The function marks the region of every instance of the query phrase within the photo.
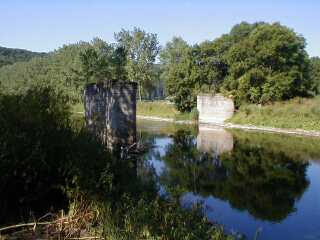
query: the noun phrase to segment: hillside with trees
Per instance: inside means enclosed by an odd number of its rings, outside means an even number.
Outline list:
[[[17,62],[21,62],[28,61],[33,58],[36,57],[41,57],[46,55],[46,53],[42,53],[34,52],[22,49],[7,48],[3,47],[0,46],[0,69],[2,66],[9,65],[10,65]]]
[[[90,42],[80,42],[73,44],[66,45],[40,58],[34,58],[26,62],[18,62],[14,64],[5,66],[0,69],[0,81],[1,89],[10,93],[22,93],[36,86],[53,86],[58,92],[61,91],[67,94],[70,102],[75,103],[81,102],[84,85],[91,82],[97,82],[107,80],[136,81],[139,85],[139,98],[148,99],[163,95],[164,84],[160,80],[160,67],[154,63],[160,49],[156,34],[148,33],[140,29],[136,28],[132,31],[123,30],[115,35],[116,43],[108,43],[97,37]]]

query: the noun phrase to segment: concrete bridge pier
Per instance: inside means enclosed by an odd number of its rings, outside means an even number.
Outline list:
[[[110,150],[117,150],[122,148],[126,148],[136,143],[136,100],[137,84],[134,82],[123,82],[119,81],[109,83],[111,82],[105,82],[88,84],[85,89],[84,95],[85,117],[86,125],[89,131],[99,138]]]

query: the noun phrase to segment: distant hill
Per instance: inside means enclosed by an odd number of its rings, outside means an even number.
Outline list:
[[[17,62],[21,62],[28,61],[33,58],[36,57],[38,57],[46,55],[46,53],[42,53],[34,52],[22,49],[16,49],[10,48],[0,47],[0,67],[7,65],[10,65]]]

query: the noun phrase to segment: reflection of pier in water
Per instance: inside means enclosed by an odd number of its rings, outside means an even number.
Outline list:
[[[209,129],[206,125],[199,125],[199,132],[197,138],[197,149],[202,152],[210,153],[214,153],[215,155],[219,155],[226,152],[232,151],[234,143],[233,136],[232,134],[223,128],[219,127],[211,127],[211,125]]]

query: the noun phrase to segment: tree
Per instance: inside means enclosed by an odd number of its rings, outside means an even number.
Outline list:
[[[81,68],[81,64],[80,53],[84,51],[90,46],[90,43],[84,42],[80,42],[75,44],[66,45],[52,52],[48,53],[45,57],[38,58],[33,58],[29,61],[25,62],[19,62],[5,66],[0,69],[0,77],[1,87],[8,93],[24,93],[35,86],[37,87],[42,86],[54,86],[55,91],[67,93],[70,102],[77,102],[81,100],[82,91],[85,81],[85,77],[80,77],[79,72]]]
[[[45,86],[54,86],[55,92],[63,92],[69,97],[69,101],[73,103],[80,102],[82,99],[84,85],[89,82],[94,82],[106,80],[116,80],[120,79],[125,81],[128,79],[125,67],[126,63],[126,54],[125,49],[113,44],[109,44],[100,39],[96,38],[89,42],[81,42],[74,44],[66,45],[54,51],[47,54],[46,57],[38,58],[33,58],[27,62],[18,62],[11,65],[5,66],[0,69],[0,79],[1,87],[5,92],[16,93],[23,93],[34,87]]]
[[[162,51],[160,55],[160,59],[163,66],[163,78],[165,78],[167,86],[167,92],[171,95],[178,110],[183,111],[189,111],[196,106],[196,97],[199,92],[211,92],[209,91],[217,92],[223,79],[227,73],[227,66],[221,56],[219,47],[216,43],[208,41],[204,42],[199,45],[189,46],[182,38],[176,37],[172,41],[167,43],[166,47]]]
[[[180,38],[174,38],[162,51],[160,57],[164,69],[163,74],[167,84],[167,91],[172,98],[178,110],[183,111],[190,111],[196,104],[196,95],[200,93],[212,93],[221,92],[226,95],[234,97],[237,106],[245,102],[256,103],[265,103],[282,100],[286,100],[298,96],[307,96],[316,92],[315,79],[310,79],[309,59],[305,49],[305,39],[290,29],[277,23],[271,24],[260,22],[252,24],[243,22],[234,26],[230,32],[213,41],[206,41],[196,45],[190,46]],[[314,76],[318,75],[313,71]]]
[[[142,92],[143,88],[148,86],[152,80],[153,70],[153,65],[155,61],[160,49],[157,37],[157,35],[152,33],[147,33],[139,28],[135,28],[131,31],[123,30],[115,34],[115,38],[118,43],[119,47],[123,47],[127,53],[127,61],[126,68],[128,75],[129,80],[133,81],[137,81],[138,85],[138,89],[139,99],[142,100]]]
[[[0,47],[0,67],[13,64],[17,62],[21,62],[28,61],[33,58],[36,57],[43,57],[47,54],[46,53],[42,53],[27,51],[29,50],[20,49],[16,49]]]
[[[238,42],[234,43],[226,53],[226,57],[229,67],[229,74],[224,84],[224,89],[231,93],[235,98],[238,105],[242,102],[263,103],[274,101],[290,99],[296,96],[306,96],[312,87],[308,74],[308,56],[305,50],[306,43],[304,38],[298,35],[292,30],[278,23],[272,24],[261,23],[257,25],[247,36]]]
[[[96,37],[92,42],[90,46],[80,53],[81,67],[79,74],[78,73],[79,78],[84,77],[86,82],[98,82],[108,80],[108,81],[123,80],[123,81],[127,80],[127,74],[125,70],[126,58],[126,53],[123,47],[118,47],[114,45],[111,45]]]
[[[162,67],[162,77],[166,83],[166,90],[169,96],[175,104],[176,108],[180,111],[190,111],[195,105],[195,100],[193,92],[194,84],[191,77],[192,71],[192,49],[182,38],[178,37],[174,37],[171,42],[168,42],[165,47],[160,54],[160,59]]]
[[[311,81],[315,90],[315,93],[318,94],[320,93],[320,58],[318,57],[314,57],[310,59],[310,75]]]
[[[222,82],[226,76],[228,72],[228,66],[223,57],[220,53],[220,46],[214,42],[209,41],[205,41],[198,46],[195,46],[196,52],[196,62],[195,62],[197,74],[196,78],[197,78],[196,82],[198,83],[198,87],[201,92],[205,92],[214,93],[219,91]]]

